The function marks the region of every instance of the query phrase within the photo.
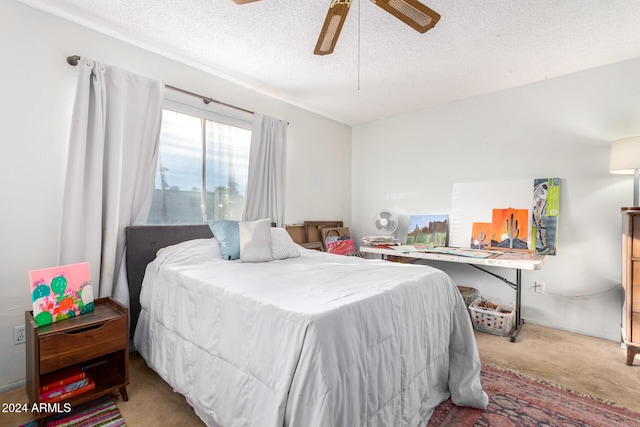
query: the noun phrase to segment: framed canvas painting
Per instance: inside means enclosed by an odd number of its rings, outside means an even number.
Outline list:
[[[447,246],[448,226],[448,215],[410,215],[409,220],[409,224],[406,245],[422,246],[429,248]]]
[[[507,208],[505,209],[493,209],[492,217],[491,238],[491,247],[501,249],[511,249],[528,250],[528,244],[527,240],[528,232],[528,221],[529,213],[527,209],[519,209]]]
[[[532,248],[537,253],[545,255],[556,255],[557,247],[557,234],[559,214],[560,192],[560,178],[534,179],[532,215],[531,244]]]
[[[41,326],[93,311],[94,307],[94,301],[91,282],[89,263],[85,262],[29,271],[34,320],[38,326]]]

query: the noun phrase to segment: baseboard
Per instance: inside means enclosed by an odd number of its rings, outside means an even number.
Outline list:
[[[529,323],[558,330],[564,331],[592,337],[616,342],[620,342],[620,338],[615,338],[610,336],[606,336],[601,334],[595,334],[590,331],[586,331],[578,329],[572,328],[568,328],[560,327],[554,324],[550,324],[546,322],[537,320],[531,320],[525,317],[525,325]]]
[[[2,386],[0,386],[0,393],[1,393],[17,388],[26,386],[26,379],[24,379],[19,381]]]

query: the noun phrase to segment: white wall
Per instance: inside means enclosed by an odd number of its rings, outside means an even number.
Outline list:
[[[547,256],[543,271],[523,272],[522,314],[526,321],[612,340],[620,340],[621,300],[621,207],[632,204],[632,178],[608,173],[610,142],[616,138],[640,135],[640,58],[525,86],[402,115],[355,127],[352,142],[352,229],[356,237],[375,233],[372,224],[373,215],[380,209],[402,209],[411,214],[450,213],[452,188],[455,183],[503,181],[553,177],[562,178],[558,256]],[[445,270],[460,284],[478,288],[480,293],[514,301],[514,291],[500,281],[470,267],[439,263],[435,265]],[[546,292],[565,296],[588,295],[614,289],[599,296],[577,298],[535,293],[532,288],[534,280],[546,281]],[[512,281],[515,275],[509,271],[492,270],[497,273],[506,273]]]
[[[288,138],[288,171],[286,223],[295,223],[305,220],[342,219],[348,222],[350,218],[350,151],[351,129],[347,126],[306,111],[205,73],[94,32],[13,1],[1,1],[0,6],[0,59],[2,94],[0,101],[0,113],[2,128],[0,167],[0,181],[2,185],[2,207],[0,211],[0,274],[3,296],[0,300],[0,390],[20,383],[25,377],[25,345],[13,345],[13,326],[24,324],[24,312],[30,308],[28,270],[56,265],[58,239],[69,132],[77,70],[66,63],[66,56],[78,54],[120,67],[145,76],[160,79],[165,83],[289,121]],[[199,107],[204,104],[191,98]]]

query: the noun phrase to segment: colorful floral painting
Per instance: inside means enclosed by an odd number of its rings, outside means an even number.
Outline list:
[[[41,326],[80,315],[94,310],[94,301],[91,283],[89,263],[81,263],[29,271],[34,319],[37,325]]]

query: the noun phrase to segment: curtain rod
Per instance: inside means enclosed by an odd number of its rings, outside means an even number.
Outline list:
[[[202,99],[205,104],[214,103],[241,111],[251,114],[254,114],[254,112],[249,110],[219,101],[212,98],[203,96],[186,90],[169,85],[165,84],[165,87],[181,93]],[[67,63],[73,66],[77,66],[81,57],[78,55],[71,56],[67,56]]]

